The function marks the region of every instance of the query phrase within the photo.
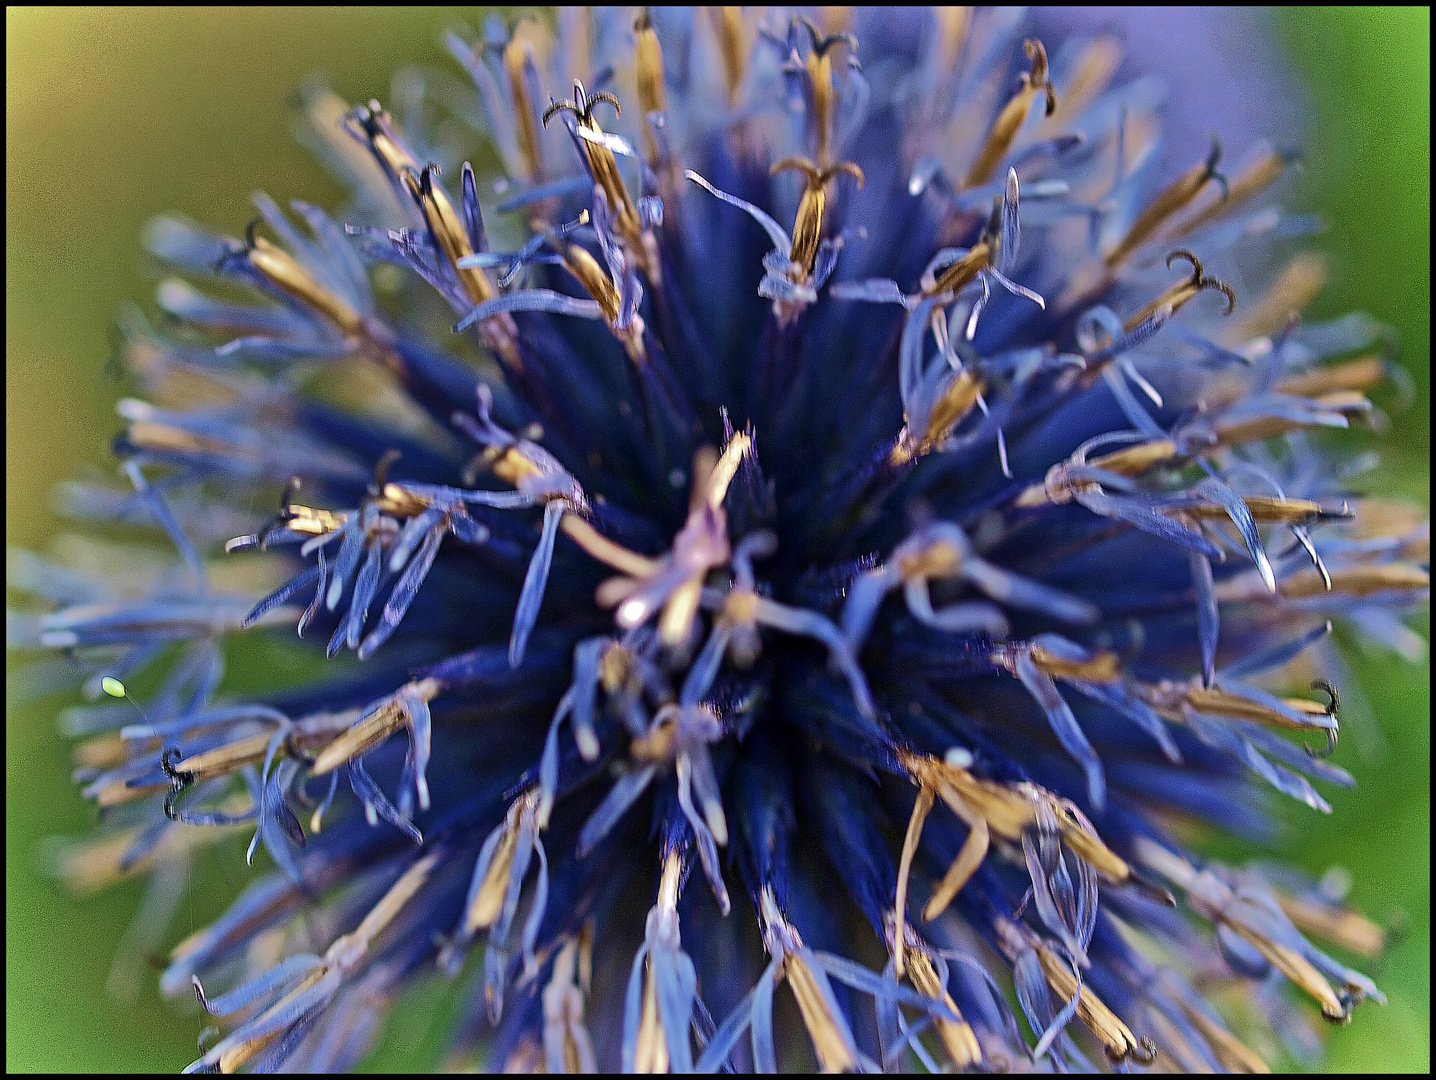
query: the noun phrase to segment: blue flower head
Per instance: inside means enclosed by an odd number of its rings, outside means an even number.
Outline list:
[[[1350,494],[1358,468],[1328,434],[1374,417],[1367,395],[1390,377],[1386,331],[1365,317],[1303,322],[1323,265],[1300,246],[1313,224],[1274,201],[1294,157],[1267,145],[1163,144],[1163,85],[1125,59],[1115,35],[1039,37],[1011,10],[824,9],[824,19],[731,7],[698,12],[566,9],[446,42],[472,83],[453,110],[480,123],[508,175],[497,183],[450,163],[376,101],[353,108],[315,87],[303,98],[312,140],[354,196],[338,213],[256,197],[259,218],[240,241],[167,218],[149,226],[148,248],[186,277],[159,285],[163,330],[126,313],[123,354],[135,386],[115,448],[133,491],[69,490],[83,516],[158,525],[181,557],[156,575],[13,559],[12,582],[52,607],[12,618],[11,640],[61,651],[93,702],[141,678],[156,688],[140,710],[112,701],[69,713],[105,831],[63,861],[90,884],[142,869],[154,882],[146,911],[173,910],[187,855],[242,830],[269,856],[224,916],[169,950],[160,985],[221,1019],[193,1069],[337,1069],[361,1060],[398,992],[437,971],[460,999],[451,1061],[544,1070],[1083,1068],[1097,1061],[1188,1070],[1265,1068],[1229,1025],[1307,1039],[1287,983],[1337,1023],[1378,988],[1310,941],[1375,956],[1383,934],[1330,890],[1272,865],[1224,866],[1187,848],[1188,822],[1258,836],[1275,820],[1269,790],[1329,812],[1319,786],[1350,782],[1326,757],[1339,731],[1334,623],[1408,653],[1429,585],[1428,524],[1394,503]],[[236,700],[220,690],[229,639],[292,628],[335,660],[330,678]],[[165,921],[150,919],[131,944],[157,950]],[[251,584],[232,593],[218,568],[238,563]]]

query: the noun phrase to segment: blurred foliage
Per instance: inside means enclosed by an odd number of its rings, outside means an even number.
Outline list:
[[[104,373],[115,307],[150,294],[154,275],[137,246],[141,226],[154,213],[174,210],[238,235],[251,215],[249,195],[255,189],[333,206],[342,194],[287,135],[289,95],[317,70],[347,99],[389,98],[389,75],[409,63],[451,67],[438,44],[439,30],[464,18],[458,10],[307,9],[107,10],[8,8],[7,13],[6,544],[41,548],[63,527],[49,508],[47,491],[62,478],[105,467],[120,385]],[[1331,224],[1320,246],[1335,255],[1336,276],[1318,305],[1320,315],[1364,308],[1398,328],[1416,395],[1380,444],[1394,467],[1376,481],[1429,503],[1429,9],[1287,9],[1279,25],[1315,106],[1301,205],[1319,209]],[[24,1071],[171,1071],[193,1057],[201,1020],[194,1002],[160,1003],[151,978],[134,1002],[119,1001],[104,990],[110,958],[142,894],[136,883],[81,901],[61,893],[41,872],[42,839],[84,834],[95,817],[68,782],[68,750],[53,727],[57,698],[6,711],[6,1068]],[[1391,1006],[1365,1005],[1332,1039],[1328,1067],[1346,1071],[1429,1070],[1429,665],[1414,669],[1382,659],[1356,664],[1385,734],[1386,753],[1362,757],[1348,738],[1337,759],[1359,778],[1358,790],[1328,792],[1336,812],[1325,819],[1290,805],[1283,854],[1317,873],[1338,862],[1354,872],[1354,900],[1379,919],[1403,921],[1410,930],[1374,973]],[[421,985],[395,1020],[374,1064],[398,1069],[435,1063],[444,995]],[[248,876],[237,847],[206,858],[175,921],[184,934],[215,917]],[[231,665],[231,686],[253,684],[297,662],[280,647],[241,649]]]

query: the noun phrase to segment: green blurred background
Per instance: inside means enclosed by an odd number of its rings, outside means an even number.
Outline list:
[[[249,194],[256,189],[334,207],[343,194],[288,136],[288,97],[308,75],[323,71],[346,99],[388,98],[390,73],[408,63],[453,66],[437,44],[439,30],[474,10],[45,10],[8,8],[7,13],[6,544],[42,549],[61,527],[46,496],[54,483],[105,460],[120,386],[104,373],[113,313],[122,301],[147,298],[154,284],[137,244],[141,226],[154,213],[174,210],[236,235],[250,218]],[[1429,9],[1284,9],[1276,24],[1316,109],[1298,203],[1321,212],[1331,224],[1318,246],[1334,255],[1335,272],[1315,314],[1364,309],[1396,327],[1417,392],[1381,444],[1388,463],[1373,484],[1429,504]],[[41,876],[38,849],[45,836],[83,834],[95,818],[68,782],[69,752],[53,726],[58,699],[6,712],[6,1033],[8,1070],[172,1071],[195,1056],[197,1012],[159,1001],[152,979],[131,1005],[116,1001],[103,990],[111,955],[140,898],[134,884],[79,902]],[[1328,818],[1288,805],[1292,828],[1280,854],[1318,874],[1335,862],[1353,871],[1353,900],[1381,922],[1404,921],[1410,931],[1373,972],[1391,1004],[1360,1007],[1352,1024],[1331,1034],[1329,1068],[1345,1071],[1429,1070],[1429,666],[1357,658],[1356,666],[1390,749],[1366,759],[1345,739],[1336,759],[1359,778],[1357,791],[1327,790],[1336,812]],[[442,1025],[442,991],[426,986],[391,1023],[374,1065],[401,1069],[432,1064]],[[231,864],[202,867],[175,924],[181,934],[213,917],[245,881],[237,850]]]

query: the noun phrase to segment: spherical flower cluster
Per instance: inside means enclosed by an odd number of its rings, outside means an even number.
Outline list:
[[[67,715],[104,831],[62,856],[63,873],[86,888],[145,873],[152,887],[131,948],[159,951],[192,854],[242,831],[268,859],[222,917],[168,950],[160,985],[220,1018],[194,1069],[342,1069],[362,1060],[397,993],[433,971],[455,983],[454,1065],[580,1071],[1090,1067],[1264,1070],[1239,1029],[1307,1040],[1305,1012],[1341,1023],[1377,986],[1311,941],[1375,957],[1383,935],[1332,888],[1271,864],[1221,865],[1183,844],[1194,822],[1253,837],[1271,824],[1270,790],[1329,811],[1317,785],[1350,782],[1327,758],[1339,728],[1332,623],[1405,651],[1429,585],[1428,524],[1396,503],[1354,497],[1329,434],[1373,415],[1366,393],[1391,376],[1385,330],[1364,316],[1303,323],[1323,265],[1300,247],[1313,224],[1273,201],[1295,155],[1259,143],[1229,162],[1217,142],[1162,151],[1162,88],[1150,74],[1126,82],[1116,36],[1040,41],[1015,11],[829,9],[819,18],[729,7],[697,12],[566,9],[446,42],[471,83],[442,103],[485,133],[506,174],[496,183],[450,161],[421,104],[401,118],[311,85],[302,99],[308,139],[353,195],[339,214],[256,196],[259,218],[240,240],[161,218],[146,233],[149,250],[181,273],[160,283],[161,329],[125,313],[122,356],[135,387],[116,448],[133,491],[71,485],[65,499],[84,518],[158,525],[180,555],[162,572],[13,558],[12,581],[54,609],[11,617],[11,640],[58,650],[95,704]],[[336,657],[333,677],[239,701],[219,694],[228,640],[279,625]],[[219,583],[235,561],[272,581],[246,594]],[[156,687],[143,703],[116,701],[135,678]]]

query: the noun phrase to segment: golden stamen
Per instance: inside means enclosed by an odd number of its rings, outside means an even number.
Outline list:
[[[1226,216],[1239,207],[1257,196],[1276,181],[1297,158],[1296,154],[1271,151],[1262,156],[1231,181],[1225,196],[1205,207],[1171,233],[1169,239],[1176,240],[1192,234],[1214,221]]]
[[[1138,837],[1135,842],[1141,860],[1185,891],[1189,904],[1203,916],[1226,927],[1254,947],[1271,965],[1320,1004],[1324,1017],[1335,1022],[1344,1022],[1351,1015],[1349,1002],[1341,998],[1312,963],[1294,949],[1270,940],[1230,913],[1227,905],[1238,899],[1229,886],[1209,870],[1199,870],[1178,855],[1145,838]]]
[[[938,50],[940,70],[946,74],[955,75],[954,69],[971,27],[972,19],[972,8],[963,6],[933,8],[938,24],[938,33],[939,45]]]
[[[264,760],[272,733],[262,732],[252,736],[244,737],[183,759],[179,764],[179,770],[185,777],[197,782],[232,773],[245,765],[258,763]]]
[[[82,896],[87,896],[118,881],[148,873],[160,862],[189,853],[200,853],[245,827],[242,822],[204,828],[168,828],[155,846],[137,859],[130,858],[134,843],[139,837],[139,828],[128,828],[65,843],[47,863],[50,869],[72,891]],[[237,794],[219,803],[220,812],[235,815],[243,813],[250,806],[248,796]]]
[[[670,1064],[666,1039],[657,1007],[656,984],[652,971],[651,957],[646,963],[644,998],[635,1054],[634,1071],[641,1074],[659,1074],[668,1072]],[[669,913],[675,913],[682,865],[677,852],[671,852],[665,861],[656,906]]]
[[[366,111],[361,109],[359,118],[365,137],[373,152],[381,161],[391,176],[398,177],[410,171],[417,172],[420,167],[417,161],[386,132],[390,118],[376,100],[371,100]]]
[[[692,527],[705,502],[708,511],[719,516],[719,527],[726,535],[726,518],[721,507],[729,486],[743,458],[752,448],[748,434],[740,432],[733,436],[719,457],[711,446],[701,447],[695,454],[693,473],[694,480],[690,495],[690,518],[684,529]],[[680,645],[687,637],[700,603],[704,572],[700,571],[689,577],[670,594],[663,607],[658,624],[661,639],[671,648]]]
[[[322,775],[362,755],[405,726],[409,719],[407,711],[400,703],[400,696],[397,692],[368,715],[351,726],[331,742],[318,754],[310,768],[311,775]],[[419,698],[426,702],[438,695],[442,686],[436,679],[428,678],[407,684],[402,690],[406,695]],[[194,758],[185,762],[186,771],[195,772]]]
[[[939,1001],[958,1018],[956,1022],[944,1016],[935,1017],[934,1022],[938,1035],[955,1067],[960,1068],[980,1064],[983,1059],[981,1048],[970,1025],[966,1023],[952,998],[939,978],[936,970],[927,954],[922,949],[913,949],[909,977],[914,987],[928,998]]]
[[[1144,474],[1151,469],[1172,461],[1176,456],[1176,447],[1174,441],[1165,439],[1131,445],[1092,460],[1090,464],[1094,467],[1123,476],[1132,477]]]
[[[535,104],[530,100],[525,73],[532,60],[532,48],[515,35],[503,49],[502,59],[513,102],[516,135],[518,146],[528,174],[525,178],[532,183],[541,178],[543,170],[541,137],[535,123]]]
[[[1191,204],[1205,188],[1208,182],[1215,180],[1225,188],[1226,180],[1216,171],[1221,154],[1220,144],[1214,141],[1208,158],[1195,166],[1157,194],[1138,216],[1125,236],[1105,258],[1106,266],[1112,270],[1116,269],[1145,242],[1153,236],[1172,216]]]
[[[413,864],[389,889],[381,899],[365,916],[358,927],[347,936],[351,943],[366,947],[399,913],[408,902],[427,881],[440,858],[443,851],[437,848]]]
[[[560,529],[583,550],[599,561],[635,578],[647,577],[657,572],[661,564],[657,561],[633,552],[602,535],[587,521],[573,513],[566,513],[560,522]],[[540,475],[539,468],[514,447],[508,447],[495,458],[491,469],[498,478],[516,488],[524,479]]]
[[[975,377],[968,370],[962,370],[951,380],[933,407],[923,437],[915,449],[916,456],[929,453],[943,443],[960,422],[971,412],[985,388],[985,382]]]
[[[985,859],[990,846],[990,831],[985,819],[977,817],[970,823],[969,835],[924,908],[922,916],[925,923],[939,916],[966,885]]]
[[[931,297],[949,293],[955,294],[975,280],[980,272],[991,264],[993,252],[991,242],[982,239],[966,255],[944,268],[940,276],[936,279],[932,288],[924,291],[923,296]]]
[[[962,554],[956,546],[945,541],[938,541],[920,549],[901,556],[895,560],[897,566],[904,581],[916,578],[948,578],[956,575],[961,564]]]
[[[785,972],[819,1062],[820,1070],[825,1073],[842,1073],[855,1069],[857,1064],[838,1024],[830,1013],[827,1001],[821,991],[813,974],[799,955],[788,955],[785,965]]]
[[[701,599],[702,576],[695,575],[684,582],[674,590],[663,606],[658,625],[660,637],[665,645],[675,649],[686,640]]]
[[[1214,429],[1219,444],[1228,446],[1272,438],[1304,427],[1320,425],[1287,417],[1259,416],[1244,420],[1218,422]],[[1319,406],[1325,411],[1356,415],[1367,412],[1372,408],[1371,402],[1358,391],[1338,390],[1312,399],[1312,404]],[[1353,372],[1354,377],[1365,372]]]
[[[1306,958],[1290,948],[1273,942],[1238,922],[1224,919],[1222,923],[1251,945],[1292,983],[1306,992],[1321,1005],[1323,1016],[1329,1020],[1343,1022],[1350,1017],[1350,1009],[1334,991],[1324,976]]]
[[[510,883],[522,818],[525,812],[532,813],[537,804],[537,792],[531,792],[516,799],[509,808],[499,843],[493,854],[485,877],[478,894],[464,913],[463,933],[469,936],[492,925],[501,912]]]
[[[1194,685],[1183,685],[1178,692],[1181,699],[1196,712],[1252,721],[1271,727],[1288,730],[1309,730],[1313,725],[1298,722],[1267,706],[1220,690]],[[1283,700],[1294,711],[1314,717],[1328,715],[1328,710],[1324,704],[1304,699]],[[1180,712],[1173,713],[1167,702],[1159,702],[1155,707],[1170,718],[1181,720]]]
[[[790,262],[802,268],[802,282],[811,275],[821,240],[821,232],[826,203],[826,187],[839,174],[851,175],[860,189],[866,180],[861,169],[853,163],[844,162],[822,169],[804,157],[789,157],[771,166],[770,175],[777,175],[784,171],[797,171],[803,174],[807,182],[795,216]]]
[[[252,460],[258,456],[254,450],[198,436],[191,432],[159,422],[140,420],[131,422],[126,430],[126,437],[137,446],[148,449],[177,450],[188,453],[224,455],[231,459]]]
[[[1181,995],[1173,995],[1186,1017],[1202,1034],[1224,1068],[1234,1072],[1269,1075],[1270,1069],[1262,1058],[1204,1012],[1189,1005]]]
[[[1424,590],[1430,587],[1430,572],[1418,566],[1400,563],[1381,565],[1357,565],[1331,571],[1330,591],[1355,596],[1365,596],[1390,590]],[[1278,586],[1281,596],[1292,599],[1321,595],[1328,591],[1320,575],[1313,568],[1279,582]]]
[[[795,219],[791,260],[804,269],[805,273],[811,273],[820,241],[822,220],[825,207],[824,187],[818,179],[818,171],[803,159],[786,159],[773,166],[770,173],[775,174],[785,169],[795,169],[803,171],[809,180],[801,198]]]
[[[1193,269],[1191,276],[1171,287],[1126,320],[1123,325],[1125,331],[1130,332],[1149,318],[1165,309],[1172,315],[1202,291],[1209,289],[1220,292],[1227,298],[1228,306],[1223,314],[1228,315],[1234,310],[1236,301],[1235,293],[1230,286],[1217,279],[1206,276],[1200,260],[1192,253],[1183,248],[1171,253],[1166,260],[1169,269],[1173,261],[1180,258],[1190,263]]]
[[[337,295],[322,286],[295,260],[286,252],[258,236],[251,236],[244,257],[251,267],[277,288],[303,305],[318,312],[346,336],[358,333],[362,330],[362,316]]]
[[[615,694],[626,684],[635,670],[632,655],[629,650],[620,644],[614,643],[604,650],[599,663],[599,677],[606,694]]]
[[[650,114],[666,112],[666,96],[662,48],[646,10],[641,12],[635,23],[635,59],[637,91],[643,113],[645,145],[650,164],[656,164],[659,154],[649,118]]]
[[[745,74],[747,55],[746,37],[741,8],[732,6],[724,6],[711,9],[724,69],[726,94],[730,107],[736,104]]]
[[[1377,959],[1386,948],[1386,935],[1382,928],[1358,912],[1325,906],[1273,890],[1276,899],[1283,912],[1300,930],[1334,942],[1369,959]]]
[[[411,195],[421,207],[430,230],[469,298],[476,306],[496,298],[497,292],[482,268],[461,269],[458,265],[460,259],[474,254],[466,232],[445,192],[432,182],[432,177],[440,171],[437,165],[430,164],[416,174],[412,169],[402,174],[403,180]]]
[[[1395,538],[1429,533],[1426,523],[1426,515],[1417,505],[1402,500],[1367,496],[1356,504],[1355,535],[1364,539],[1383,537]]]
[[[1301,374],[1287,377],[1278,383],[1277,389],[1281,393],[1293,396],[1315,398],[1334,391],[1364,391],[1372,389],[1386,377],[1387,365],[1380,357],[1371,355],[1336,364],[1313,368]]]
[[[569,245],[561,252],[565,266],[585,290],[601,307],[606,320],[613,326],[620,314],[620,300],[618,291],[606,272],[587,250],[577,245]]]
[[[1077,1018],[1098,1038],[1112,1063],[1121,1063],[1129,1058],[1141,1064],[1150,1064],[1155,1060],[1156,1048],[1150,1039],[1138,1039],[1126,1024],[1101,1000],[1090,986],[1079,983],[1077,976],[1067,962],[1026,928],[1007,920],[999,920],[996,925],[1000,946],[1011,963],[1029,951],[1036,954],[1046,982],[1066,1005],[1081,993],[1077,1005]]]
[[[649,732],[632,740],[630,744],[630,755],[636,761],[655,764],[672,763],[674,756],[674,746],[677,730],[678,707],[670,703],[659,711]]]
[[[406,208],[390,185],[385,169],[368,149],[369,140],[367,133],[361,142],[351,136],[353,107],[329,90],[309,87],[302,91],[303,111],[313,135],[326,152],[339,159],[356,178],[356,188],[370,193],[382,203],[381,220],[403,220]]]
[[[1081,994],[1077,1007],[1077,1017],[1101,1042],[1109,1059],[1119,1063],[1131,1058],[1139,1063],[1150,1064],[1155,1058],[1156,1049],[1149,1039],[1139,1040],[1125,1023],[1105,1004],[1090,986],[1080,986]],[[1066,1004],[1078,994],[1079,984],[1071,968],[1049,947],[1039,942],[1035,948],[1047,983]]]
[[[725,498],[729,487],[743,458],[751,452],[752,445],[750,437],[745,432],[738,432],[730,439],[716,463],[707,477],[705,488],[705,497],[710,507],[715,510],[720,508]]]
[[[1120,677],[1120,665],[1116,653],[1108,651],[1097,651],[1089,660],[1073,661],[1060,658],[1034,644],[1028,651],[1034,664],[1043,672],[1056,678],[1073,678],[1091,682],[1112,683]]]
[[[1222,340],[1236,345],[1280,330],[1294,313],[1299,313],[1319,294],[1327,279],[1327,262],[1320,254],[1308,252],[1296,256],[1277,279],[1241,319],[1225,328]]]
[[[751,590],[734,588],[725,598],[720,611],[720,617],[730,624],[744,626],[751,626],[755,624],[760,597]]]
[[[1287,524],[1305,524],[1329,515],[1320,504],[1305,499],[1291,498],[1283,499],[1267,496],[1244,496],[1243,501],[1258,524],[1282,523]],[[1228,513],[1225,508],[1213,502],[1184,508],[1184,513],[1198,519],[1228,519]]]
[[[986,143],[964,179],[963,187],[969,189],[987,183],[996,172],[1030,113],[1032,104],[1039,93],[1045,95],[1045,115],[1049,117],[1056,111],[1058,103],[1056,91],[1048,79],[1048,63],[1045,49],[1039,39],[1028,39],[1024,44],[1024,50],[1032,65],[1031,71],[1021,76],[1022,84],[1016,95],[1007,103],[994,122]]]
[[[602,189],[615,218],[616,228],[638,258],[642,258],[645,248],[642,239],[642,230],[636,209],[623,182],[613,151],[593,139],[580,138],[580,146],[596,185]],[[594,107],[601,102],[610,104],[620,116],[621,107],[616,97],[606,91],[585,96],[581,83],[575,82],[575,99],[583,102],[583,108],[570,99],[554,103],[543,113],[542,122],[544,127],[559,110],[572,113],[582,126],[597,136],[605,134],[593,114]]]
[[[236,1045],[220,1056],[218,1064],[218,1071],[227,1074],[236,1072],[256,1056],[271,1042],[279,1037],[280,1032],[274,1032]],[[306,991],[316,985],[322,975],[320,971],[316,971],[301,982],[295,989],[284,996],[272,1009],[286,1004],[293,1000],[299,991]]]
[[[389,889],[376,905],[368,912],[355,930],[336,939],[325,953],[324,961],[256,1019],[281,1014],[294,1002],[325,980],[335,980],[353,972],[366,953],[373,940],[398,914],[419,889],[426,883],[442,853],[436,849],[411,866]],[[217,1063],[221,1072],[233,1072],[254,1058],[270,1043],[284,1034],[285,1029],[279,1029],[235,1044],[221,1054]]]
[[[563,1058],[565,1071],[570,1075],[593,1071],[592,1041],[583,1020],[583,997],[586,991],[579,976],[580,985],[575,985],[575,973],[584,964],[581,955],[582,944],[579,939],[570,938],[564,942],[555,959],[550,979],[542,995],[546,1035],[553,1024],[562,1028]]]
[[[1131,867],[1105,845],[1090,825],[1071,804],[1030,783],[1021,784],[1014,787],[976,777],[963,767],[919,754],[902,753],[899,760],[918,784],[932,788],[954,813],[971,828],[981,819],[998,836],[1013,842],[1020,842],[1024,830],[1038,826],[1036,804],[1044,801],[1053,808],[1062,842],[1100,874],[1114,883],[1125,883],[1131,876]]]
[[[348,515],[324,509],[320,509],[292,503],[286,509],[284,525],[293,531],[313,536],[326,535],[342,527]]]
[[[118,767],[129,758],[130,741],[123,738],[116,732],[87,739],[77,744],[73,751],[73,759],[77,767],[95,770],[105,770]],[[147,740],[148,747],[157,750],[158,746],[156,740]]]
[[[846,18],[833,22],[830,28],[822,30],[807,17],[798,15],[794,21],[808,30],[812,46],[804,62],[811,81],[813,97],[813,120],[816,137],[816,154],[819,165],[825,168],[830,161],[833,107],[835,103],[834,84],[832,74],[832,49],[839,44],[845,44],[855,53],[857,46],[856,38],[842,29]]]
[[[661,565],[658,561],[633,552],[602,535],[588,522],[571,514],[565,514],[560,529],[581,548],[596,559],[624,573],[637,577],[647,577],[657,572]]]
[[[917,849],[924,823],[934,804],[934,793],[929,787],[923,786],[919,789],[906,832],[898,867],[894,908],[896,927],[894,939],[894,961],[896,974],[900,979],[905,973],[906,911],[907,892],[912,861]]]
[[[1054,133],[1060,130],[1076,117],[1106,89],[1122,60],[1122,50],[1118,41],[1111,37],[1099,37],[1088,44],[1075,64],[1070,83],[1065,88],[1058,108],[1048,116],[1041,128],[1043,134]]]

